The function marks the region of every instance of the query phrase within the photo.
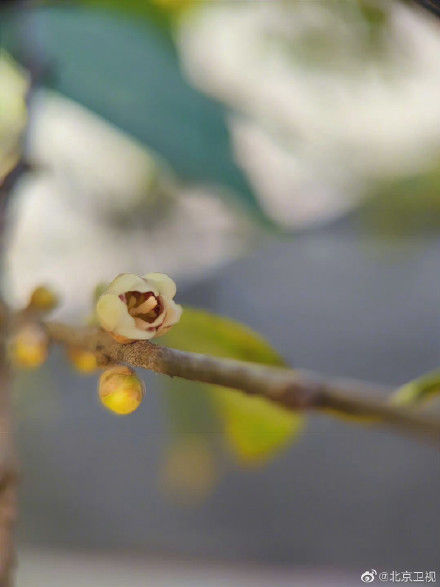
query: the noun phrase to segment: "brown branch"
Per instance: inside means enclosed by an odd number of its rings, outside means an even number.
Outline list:
[[[15,554],[13,533],[17,511],[17,489],[18,483],[17,460],[14,448],[10,402],[11,380],[6,350],[6,343],[10,328],[10,315],[8,309],[0,298],[0,587],[9,587],[12,583],[12,573],[15,562]],[[4,248],[5,228],[8,205],[14,186],[26,169],[26,164],[22,160],[6,176],[0,179],[0,273],[3,269],[4,260],[1,255]]]
[[[320,410],[358,418],[366,422],[387,426],[397,430],[440,443],[440,421],[419,414],[411,410],[391,405],[382,399],[384,390],[361,382],[324,377],[307,372],[266,366],[258,364],[180,351],[143,341],[123,345],[116,342],[107,334],[97,329],[71,327],[60,323],[50,322],[45,325],[52,340],[59,343],[78,346],[98,353],[103,364],[110,362],[126,363],[132,366],[145,368],[165,375],[232,388],[251,395],[264,397],[288,409],[297,410]]]
[[[10,411],[10,385],[11,381],[5,347],[7,322],[5,313],[3,312],[0,328],[0,587],[7,587],[12,584],[11,574],[15,561],[15,553],[13,541],[13,531],[17,510],[16,497],[18,479],[16,457],[13,445]]]

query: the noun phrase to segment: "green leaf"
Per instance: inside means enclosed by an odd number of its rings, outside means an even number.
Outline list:
[[[102,10],[116,11],[132,18],[143,19],[154,22],[161,27],[167,32],[172,25],[175,18],[195,4],[199,4],[201,0],[124,0],[122,3],[121,0],[76,0],[77,4],[83,5]]]
[[[406,384],[397,390],[391,397],[391,403],[398,405],[410,405],[424,403],[440,395],[440,371],[436,370],[424,375],[421,377]]]
[[[425,236],[429,234],[437,234],[440,230],[440,164],[436,164],[432,168],[409,176],[389,179],[378,183],[373,187],[361,211],[361,218],[365,227],[374,235],[391,241],[403,238]]]
[[[226,442],[240,462],[248,464],[258,464],[267,460],[294,438],[303,426],[303,417],[296,413],[290,412],[263,398],[246,396],[240,392],[226,388],[202,384],[193,384],[205,388],[209,393],[217,414],[221,420]],[[232,358],[276,366],[281,366],[285,364],[282,358],[262,337],[250,329],[232,320],[204,311],[185,307],[181,320],[163,339],[168,346],[182,350],[209,354],[220,357]],[[177,380],[173,380],[172,385],[181,385]]]
[[[184,181],[207,183],[223,187],[222,194],[243,206],[256,219],[270,225],[244,174],[236,164],[231,148],[225,110],[220,104],[205,96],[187,83],[181,71],[177,55],[171,39],[162,34],[151,21],[122,18],[114,12],[59,3],[55,6],[27,9],[26,26],[31,27],[38,42],[38,58],[47,65],[48,75],[45,84],[104,117],[153,150],[169,163],[178,176]],[[20,14],[2,15],[0,39],[19,57],[21,53],[24,22]]]

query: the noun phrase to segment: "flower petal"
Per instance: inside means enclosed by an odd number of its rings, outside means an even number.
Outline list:
[[[124,273],[117,276],[110,284],[107,290],[107,293],[112,293],[118,295],[124,294],[129,291],[136,291],[143,293],[151,291],[156,295],[159,293],[157,285],[142,278],[137,275],[129,273]]]
[[[134,340],[147,340],[152,338],[155,334],[154,330],[152,331],[145,331],[138,328],[134,325],[131,325],[127,323],[122,324],[124,325],[119,326],[116,330],[117,334],[124,336],[129,339]]]
[[[134,324],[134,320],[128,313],[126,304],[114,293],[106,293],[99,298],[96,307],[97,314],[100,324],[106,331],[114,331],[118,326],[126,321]]]
[[[155,284],[158,289],[160,294],[170,299],[174,298],[176,291],[176,285],[174,281],[167,275],[162,273],[149,273],[142,277],[147,280],[151,281]]]
[[[168,304],[166,312],[166,316],[158,330],[157,336],[164,334],[174,325],[179,321],[183,310],[181,305],[176,304],[172,299]]]
[[[155,308],[156,308],[158,302],[154,296],[150,296],[150,297],[135,308],[135,313],[138,314],[146,314],[148,313]]]
[[[127,307],[125,303],[121,301],[116,294],[104,294],[99,299],[97,303],[97,313],[100,324],[103,329],[117,334],[132,340],[149,339],[153,337],[154,332],[145,331],[136,327],[134,318],[128,314]]]
[[[164,322],[164,326],[167,326],[175,324],[179,321],[182,314],[183,310],[181,305],[177,304],[172,300],[171,300],[167,309],[167,313]]]

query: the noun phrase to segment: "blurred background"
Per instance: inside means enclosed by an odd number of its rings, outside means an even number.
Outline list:
[[[257,360],[253,353],[294,366],[397,386],[439,366],[440,343],[440,21],[414,3],[397,0],[219,0],[81,0],[69,2],[5,2],[0,9],[0,180],[19,164],[21,171],[10,196],[2,288],[9,302],[22,307],[34,287],[47,282],[63,297],[56,317],[79,324],[91,315],[95,287],[122,272],[166,271],[179,283],[177,301],[240,321],[264,336],[266,343],[229,321],[213,325],[208,316],[181,332],[187,345],[216,355],[227,351],[205,337],[205,330],[227,332],[229,355]],[[96,374],[85,376],[75,371],[60,349],[54,349],[47,364],[37,371],[17,371],[13,398],[22,471],[18,585],[85,585],[357,585],[364,570],[439,571],[439,455],[433,448],[384,432],[373,431],[325,416],[285,417],[233,401],[222,403],[214,392],[143,373],[149,394],[136,414],[119,418],[104,410],[96,399]]]

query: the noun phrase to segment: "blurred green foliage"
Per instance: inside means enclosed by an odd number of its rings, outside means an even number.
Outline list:
[[[185,403],[182,409],[187,419],[189,415],[187,402],[181,398],[186,397],[189,387],[198,390],[200,400],[202,396],[210,399],[213,411],[220,420],[227,444],[239,461],[246,464],[257,464],[265,461],[275,454],[293,438],[302,429],[303,417],[298,414],[288,411],[262,398],[252,397],[233,390],[211,385],[184,382],[174,379],[168,384],[178,402]],[[164,341],[168,346],[186,351],[205,353],[220,357],[231,358],[277,366],[281,366],[285,363],[275,350],[259,335],[250,329],[234,321],[200,310],[185,308],[180,322],[164,337]],[[191,414],[193,425],[197,431],[201,425],[200,404],[194,400],[194,408]],[[180,419],[179,410],[173,409],[174,416]]]
[[[20,11],[5,13],[0,22],[1,41],[19,60],[23,55],[23,50],[34,52],[33,59],[40,59],[47,73],[42,83],[94,111],[149,147],[166,160],[182,181],[207,183],[224,187],[223,194],[243,207],[259,222],[269,224],[243,173],[235,163],[225,119],[226,112],[224,108],[189,85],[182,74],[174,46],[150,18],[125,19],[113,11],[105,10],[107,2],[92,2],[94,8],[67,4],[28,9],[25,16]],[[129,2],[133,13],[140,9],[140,3]],[[149,3],[143,3],[146,17],[150,13]]]
[[[76,0],[76,3],[101,10],[111,10],[135,19],[143,19],[157,23],[163,30],[169,33],[175,18],[179,17],[182,13],[197,3],[195,0],[91,0]],[[198,0],[199,3],[204,0]]]
[[[406,384],[398,389],[393,395],[391,399],[391,402],[396,405],[409,405],[423,403],[433,399],[437,396],[440,396],[440,370],[436,370],[426,374],[419,378]]]
[[[393,240],[403,237],[420,236],[431,233],[437,233],[440,229],[440,164],[425,172],[406,177],[388,180],[377,184],[365,200],[364,205],[360,212],[360,216],[363,226],[374,235]]]

